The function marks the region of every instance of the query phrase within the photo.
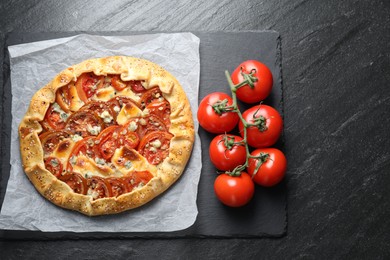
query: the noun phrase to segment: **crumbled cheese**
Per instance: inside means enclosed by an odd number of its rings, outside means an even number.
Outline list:
[[[72,135],[71,138],[73,141],[73,142],[77,142],[83,139],[80,135],[76,134],[74,135]]]
[[[151,142],[151,145],[155,148],[160,148],[162,144],[160,140],[156,139],[155,141]]]
[[[118,106],[114,106],[113,110],[116,112],[120,112],[120,107]]]
[[[141,125],[146,125],[147,123],[145,119],[141,118],[139,121]]]
[[[130,169],[132,166],[132,165],[131,161],[127,161],[125,164],[126,169]]]
[[[96,163],[102,165],[106,164],[105,163],[105,160],[97,157],[96,156],[95,161]]]
[[[57,167],[59,164],[59,162],[55,159],[51,159],[50,163],[53,167]]]
[[[150,114],[150,110],[147,108],[145,108],[142,112],[142,116],[148,116]]]
[[[103,119],[104,123],[110,123],[113,119],[113,118],[107,110],[106,110],[102,112],[99,116]]]
[[[76,156],[72,156],[69,161],[71,164],[71,165],[75,165],[77,160]]]
[[[157,149],[156,148],[152,146],[153,147],[150,147],[149,151],[153,153],[156,153],[157,151]]]
[[[90,178],[94,175],[92,173],[88,171],[89,172],[87,172],[84,174],[85,178]]]
[[[98,85],[100,84],[100,80],[98,80],[95,84],[91,86],[92,91],[93,90],[96,90]]]
[[[128,127],[128,130],[132,132],[136,131],[138,127],[137,123],[135,121],[131,121]]]
[[[66,112],[62,110],[58,103],[54,102],[52,106],[53,107],[53,111],[58,113],[60,114],[60,118],[64,121],[66,121],[69,116]]]
[[[90,189],[88,189],[87,195],[93,196],[92,197],[93,199],[97,199],[99,197],[99,193],[97,191]]]
[[[87,129],[87,131],[93,135],[97,135],[99,134],[101,130],[101,126],[93,126],[92,128],[92,126],[88,124]]]

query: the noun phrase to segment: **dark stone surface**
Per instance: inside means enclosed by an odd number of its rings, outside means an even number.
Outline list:
[[[203,163],[197,198],[198,214],[196,222],[190,227],[182,231],[157,233],[99,233],[43,232],[0,230],[0,238],[11,239],[71,239],[92,238],[96,239],[109,238],[133,238],[137,237],[146,238],[213,237],[225,238],[236,237],[247,238],[258,237],[279,237],[284,236],[287,228],[286,203],[287,190],[285,181],[273,188],[263,188],[256,185],[254,197],[249,204],[238,209],[224,206],[219,202],[214,193],[213,184],[217,175],[215,167],[210,163],[208,151],[209,143],[216,136],[200,129],[199,134],[202,141],[202,149]],[[200,65],[201,71],[199,96],[200,100],[209,93],[217,91],[229,93],[228,85],[225,77],[224,70],[233,71],[242,61],[250,59],[260,60],[269,67],[273,75],[274,81],[272,92],[263,103],[275,107],[283,117],[283,104],[281,70],[280,43],[279,33],[273,31],[251,32],[192,32],[200,38]],[[3,137],[2,156],[2,179],[0,197],[0,207],[3,199],[10,170],[9,146],[11,127],[11,114],[6,112],[3,115],[3,126],[2,133]],[[6,34],[5,47],[17,44],[70,36],[80,33],[54,33],[50,32],[30,33],[13,33]],[[5,111],[11,111],[11,90],[9,70],[9,54],[5,53],[3,75],[5,83],[3,93],[6,101],[3,105]],[[129,32],[102,32],[101,35],[129,35]],[[240,102],[239,106],[242,111],[252,106]],[[277,142],[276,146],[283,151],[283,137]],[[235,130],[235,134],[239,135],[238,130]]]
[[[126,31],[201,31],[274,29],[281,34],[282,42],[285,118],[285,149],[289,162],[289,174],[286,180],[288,188],[288,229],[286,237],[274,239],[123,239],[40,241],[0,241],[0,258],[42,257],[50,260],[55,254],[61,258],[130,257],[194,258],[200,256],[211,258],[233,258],[239,256],[247,258],[304,258],[313,259],[390,258],[390,188],[390,140],[389,136],[390,116],[390,2],[386,0],[362,1],[315,1],[311,0],[293,1],[209,1],[201,4],[195,1],[151,1],[146,3],[139,1],[76,1],[72,2],[11,0],[0,2],[0,22],[2,35],[10,31],[105,31],[109,30]]]

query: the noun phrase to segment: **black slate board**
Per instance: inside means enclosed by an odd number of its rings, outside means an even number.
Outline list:
[[[0,230],[0,238],[13,239],[42,239],[65,238],[76,239],[80,238],[135,237],[159,237],[164,238],[185,237],[279,237],[284,235],[287,229],[286,200],[287,189],[285,181],[271,189],[256,187],[254,199],[247,205],[239,209],[226,207],[217,200],[213,191],[213,184],[216,177],[216,170],[208,160],[208,144],[214,136],[200,128],[199,132],[202,142],[202,150],[203,164],[199,186],[198,198],[197,202],[199,213],[195,224],[186,230],[163,233],[83,233],[61,232],[47,233],[35,231],[24,231]],[[270,67],[274,77],[274,84],[272,93],[264,103],[275,107],[283,116],[283,96],[281,74],[280,36],[277,32],[194,32],[200,39],[201,74],[200,83],[199,101],[209,93],[217,91],[229,92],[228,86],[224,74],[225,69],[231,72],[243,61],[249,59],[258,59]],[[11,111],[11,91],[9,69],[9,57],[6,47],[3,64],[4,87],[2,91],[3,101],[2,144],[2,166],[0,200],[2,204],[9,175],[9,160]],[[74,35],[79,33],[11,33],[7,35],[5,46]],[[136,34],[133,32],[101,32],[90,34],[113,35],[123,35]],[[276,146],[283,150],[283,136]],[[243,109],[248,106],[244,104],[239,105]]]

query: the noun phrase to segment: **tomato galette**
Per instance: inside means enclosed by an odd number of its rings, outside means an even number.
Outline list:
[[[159,195],[174,183],[181,175],[191,154],[194,141],[194,128],[190,104],[179,82],[168,72],[156,64],[142,59],[120,56],[115,56],[88,60],[68,68],[61,72],[47,85],[36,92],[32,99],[28,110],[19,126],[20,147],[24,170],[30,180],[41,194],[56,205],[69,209],[78,211],[90,216],[116,213],[141,206]]]

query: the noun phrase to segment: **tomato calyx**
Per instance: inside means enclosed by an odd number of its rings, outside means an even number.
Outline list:
[[[257,156],[253,156],[251,155],[248,157],[257,160],[257,162],[255,170],[252,176],[252,180],[254,178],[260,168],[270,157],[271,156],[267,153],[259,152],[261,153]]]
[[[228,106],[228,99],[221,100],[219,100],[213,104],[211,106],[215,112],[216,114],[220,115],[226,112],[231,112],[235,109],[234,108],[233,106]]]
[[[256,116],[260,109],[260,106],[253,115],[253,123],[249,124],[248,122],[246,127],[253,126],[258,128],[260,132],[263,132],[267,130],[268,128],[266,124],[267,118],[266,118],[262,115],[261,115],[257,117]]]
[[[235,142],[235,138],[236,137],[225,134],[223,137],[223,139],[218,142],[223,142],[225,147],[226,147],[226,150],[232,150],[234,146],[241,145],[245,145],[245,143],[243,141]]]
[[[242,76],[243,76],[244,80],[242,83],[237,85],[236,87],[238,90],[238,88],[243,86],[248,85],[253,89],[254,87],[254,83],[258,81],[258,78],[253,75],[256,73],[256,69],[252,69],[250,73],[244,73],[243,68],[244,67],[240,67],[240,71]],[[246,84],[243,84],[244,83]]]

